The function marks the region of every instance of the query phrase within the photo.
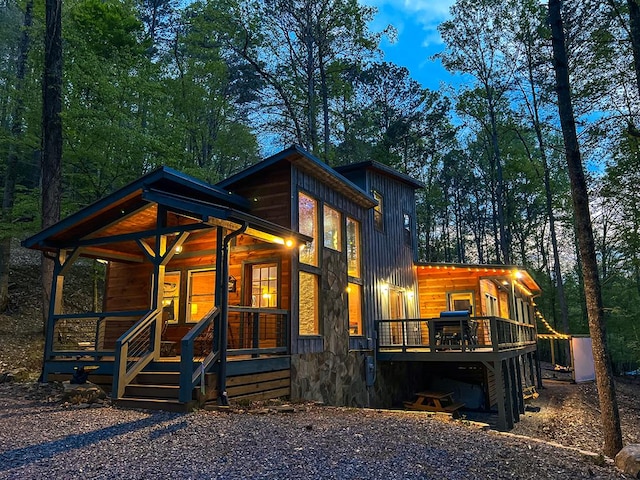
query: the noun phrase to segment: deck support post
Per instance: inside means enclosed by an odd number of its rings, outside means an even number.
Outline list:
[[[523,356],[519,355],[515,357],[516,369],[516,375],[517,397],[517,401],[518,411],[520,415],[525,413],[524,399],[523,388],[523,377],[522,373],[523,369]]]
[[[505,380],[503,372],[502,360],[496,360],[494,363],[494,370],[496,385],[496,391],[498,414],[498,419],[497,426],[498,430],[503,431],[509,430],[508,429],[505,400],[506,395],[505,390]]]
[[[512,368],[510,359],[504,360],[503,377],[505,392],[505,413],[506,425],[508,430],[512,429],[514,425],[514,407],[512,373]]]

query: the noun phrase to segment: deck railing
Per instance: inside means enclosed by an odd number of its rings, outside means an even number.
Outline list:
[[[289,353],[289,310],[266,308],[257,308],[237,306],[230,306],[228,313],[229,332],[228,339],[228,355],[250,355],[254,357],[267,354],[284,354]]]
[[[51,350],[46,354],[48,359],[64,357],[88,357],[97,362],[103,357],[113,357],[115,352],[115,339],[109,340],[106,327],[109,322],[115,322],[134,323],[149,311],[143,310],[139,311],[95,312],[68,314],[60,314],[52,316],[53,328],[49,330]]]
[[[181,339],[180,382],[179,401],[184,402],[191,401],[193,388],[200,383],[205,381],[205,374],[217,360],[220,354],[219,347],[219,336],[220,310],[215,306]]]
[[[113,392],[114,398],[121,398],[124,394],[125,388],[136,376],[147,365],[159,354],[158,322],[162,321],[162,309],[150,311],[116,341],[115,350],[115,358],[113,382]]]
[[[536,326],[498,317],[445,317],[444,318],[381,320],[376,321],[377,339],[378,350],[388,352],[417,352],[421,351],[438,352],[456,351],[467,352],[491,351],[496,352],[509,349],[522,348],[536,343]]]

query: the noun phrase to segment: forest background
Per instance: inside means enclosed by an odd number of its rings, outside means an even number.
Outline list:
[[[556,104],[550,32],[546,5],[534,1],[458,0],[451,8],[450,18],[438,27],[445,46],[436,58],[452,73],[463,73],[465,82],[426,90],[402,67],[385,61],[379,42],[394,40],[394,25],[379,31],[372,30],[375,9],[352,0],[212,0],[185,3],[172,0],[66,0],[62,3],[63,71],[62,217],[75,211],[158,166],[167,165],[214,183],[293,143],[300,144],[332,166],[372,159],[387,164],[425,183],[417,195],[419,261],[518,264],[529,268],[545,291],[537,306],[555,329],[578,334],[589,332],[575,235],[570,190]],[[582,155],[587,164],[593,222],[606,316],[609,348],[616,373],[638,368],[640,361],[640,201],[639,102],[631,37],[634,0],[564,1],[563,13],[573,97]],[[3,193],[0,245],[0,310],[7,307],[10,239],[22,239],[41,227],[42,88],[44,45],[44,4],[30,0],[0,0],[0,177]]]

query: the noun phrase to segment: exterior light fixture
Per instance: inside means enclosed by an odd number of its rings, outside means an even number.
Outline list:
[[[175,250],[175,254],[180,254],[183,250],[183,246],[181,245],[177,245],[179,246],[176,246]]]

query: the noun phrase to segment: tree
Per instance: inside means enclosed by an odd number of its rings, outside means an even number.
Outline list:
[[[25,7],[22,33],[20,38],[16,68],[16,81],[14,91],[14,104],[11,116],[10,140],[7,157],[1,214],[0,219],[5,230],[0,239],[0,312],[6,310],[9,298],[8,291],[9,269],[11,246],[11,230],[6,227],[13,222],[13,209],[14,205],[19,153],[25,130],[24,120],[25,90],[25,74],[31,39],[31,28],[33,17],[33,0],[28,0]]]
[[[495,0],[459,0],[451,9],[452,19],[441,24],[439,29],[448,50],[438,55],[448,70],[466,73],[476,78],[479,86],[477,93],[481,95],[486,105],[486,117],[482,120],[489,134],[491,149],[491,160],[496,173],[495,201],[499,234],[497,239],[499,246],[497,257],[498,262],[510,263],[510,235],[505,218],[504,205],[505,188],[503,176],[503,161],[500,150],[498,124],[498,106],[511,84],[513,64],[504,60],[504,33],[505,26],[502,22],[505,17],[503,1]]]
[[[614,383],[608,350],[603,306],[593,233],[589,208],[589,199],[578,141],[572,105],[567,55],[562,17],[562,0],[549,0],[549,20],[551,27],[554,65],[559,116],[563,135],[569,176],[572,188],[572,196],[576,225],[577,238],[582,268],[590,333],[592,340],[594,361],[604,437],[604,453],[612,458],[622,447],[622,437]]]
[[[41,196],[42,228],[48,228],[60,219],[62,163],[62,120],[61,116],[62,102],[62,0],[45,0],[45,35],[43,89],[42,135],[43,140],[41,171]],[[54,266],[53,261],[43,254],[41,266],[43,287],[43,312],[46,317],[49,308]]]

